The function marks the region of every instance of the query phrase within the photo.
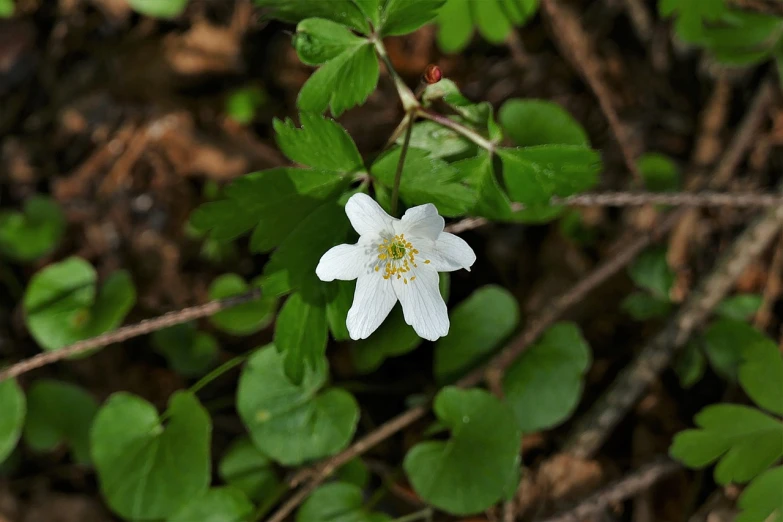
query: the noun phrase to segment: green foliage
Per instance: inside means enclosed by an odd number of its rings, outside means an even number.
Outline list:
[[[643,290],[631,294],[622,301],[621,308],[636,320],[646,320],[667,315],[672,310],[672,304],[669,297],[670,292],[675,280],[675,273],[668,264],[665,250],[661,248],[652,248],[644,252],[629,266],[628,273],[633,282]]]
[[[249,360],[240,379],[237,395],[237,409],[251,436],[254,443],[263,453],[281,464],[294,465],[336,453],[345,447],[352,437],[358,420],[359,413],[356,401],[348,392],[338,389],[322,389],[327,377],[325,368],[306,369],[301,384],[297,385],[286,376],[283,359],[274,346],[270,345],[257,351]]]
[[[274,340],[276,347],[285,357],[284,365],[286,374],[291,381],[297,384],[301,384],[307,367],[326,371],[325,351],[328,338],[328,331],[326,315],[326,310],[322,307],[305,302],[300,294],[296,293],[287,299],[278,316],[275,329]]]
[[[273,493],[279,487],[280,482],[274,469],[272,461],[263,453],[253,445],[249,438],[244,437],[234,442],[229,448],[220,461],[218,468],[221,479],[231,486],[243,492],[252,501],[259,502]]]
[[[0,464],[12,453],[21,435],[26,413],[26,399],[22,390],[14,378],[0,382],[0,409],[3,413],[0,417]]]
[[[151,337],[152,343],[156,350],[166,358],[169,365],[175,372],[186,377],[196,377],[204,374],[213,366],[217,358],[219,350],[218,344],[214,337],[204,332],[199,332],[193,323],[185,323],[154,332]]]
[[[519,428],[526,434],[555,426],[569,417],[575,409],[581,396],[584,383],[584,376],[590,364],[591,358],[590,348],[576,325],[569,323],[558,323],[549,329],[537,343],[523,353],[505,373],[503,387],[506,401],[514,411]]]
[[[447,382],[454,380],[481,361],[495,350],[499,345],[516,327],[519,321],[519,308],[513,295],[504,288],[496,286],[486,286],[476,290],[470,297],[451,310],[451,327],[448,335],[438,340],[435,346],[434,372],[437,382]]]
[[[135,302],[135,289],[128,273],[124,271],[117,271],[109,276],[98,292],[96,271],[90,264],[80,258],[72,257],[61,262],[49,265],[32,277],[25,292],[23,304],[26,324],[35,340],[46,350],[55,350],[78,341],[104,333],[119,326]]]
[[[363,505],[364,500],[361,488],[353,484],[338,482],[334,482],[320,487],[313,492],[297,511],[296,522],[383,522],[390,521],[391,517],[385,514],[369,512]]]
[[[339,481],[352,484],[363,489],[367,484],[370,476],[368,468],[361,459],[357,457],[347,463],[337,470],[336,477]]]
[[[51,451],[64,443],[71,447],[76,463],[83,464],[90,464],[89,431],[98,408],[97,401],[88,393],[81,388],[69,383],[43,379],[34,381],[28,390],[27,399],[27,418],[24,429],[24,440],[29,447],[37,451]]]
[[[621,309],[627,313],[636,320],[643,321],[667,316],[673,307],[672,303],[668,300],[659,298],[643,291],[639,291],[628,295],[621,303]]]
[[[25,202],[23,212],[7,211],[0,212],[0,253],[16,261],[27,262],[37,259],[53,251],[60,242],[66,227],[65,218],[59,206],[51,198],[40,196],[33,196]]]
[[[763,296],[760,294],[737,294],[723,300],[715,309],[715,313],[725,318],[739,320],[747,320],[754,316],[760,307],[763,301]]]
[[[730,319],[720,319],[715,321],[707,328],[702,337],[702,343],[708,359],[714,371],[724,378],[732,380],[737,379],[739,366],[743,360],[743,351],[748,347],[756,345],[763,345],[767,340],[765,335],[743,321]]]
[[[430,441],[419,443],[408,452],[404,461],[404,468],[414,489],[420,497],[428,503],[451,514],[463,515],[481,512],[491,506],[503,497],[519,466],[518,459],[521,440],[521,435],[514,423],[512,410],[486,391],[475,389],[468,390],[446,387],[435,397],[434,410],[440,422],[450,429],[452,435],[448,441]]]
[[[258,86],[249,86],[235,90],[228,95],[226,102],[225,110],[231,119],[240,124],[246,125],[252,122],[255,118],[258,109],[268,102],[268,98],[266,92]]]
[[[505,40],[515,25],[523,25],[536,14],[538,8],[539,0],[490,0],[482,1],[460,0],[447,0],[445,5],[440,10],[437,21],[439,28],[437,39],[439,47],[445,52],[455,53],[464,49],[470,42],[475,26],[481,35],[491,43],[499,44]]]
[[[318,0],[254,0],[258,6],[271,8],[273,16],[284,21],[296,23],[308,18],[323,18],[344,25],[361,33],[368,34],[370,29],[366,16],[355,2],[351,0],[332,0],[325,2]]]
[[[213,488],[200,496],[193,499],[173,516],[169,518],[166,522],[248,522],[254,510],[254,506],[240,490],[230,487]]]
[[[217,313],[210,317],[210,322],[216,327],[225,332],[236,335],[248,335],[261,330],[269,325],[273,321],[278,299],[274,296],[262,295],[261,297],[250,302],[235,306]],[[244,294],[251,290],[262,286],[262,278],[256,278],[248,285],[243,278],[236,274],[225,274],[213,280],[209,290],[209,298],[214,300],[227,298]]]
[[[558,104],[546,100],[530,99],[510,99],[503,104],[498,113],[498,119],[503,129],[516,145],[526,147],[541,145],[566,145],[589,146],[589,141],[586,131],[573,117]]]
[[[783,416],[783,359],[777,345],[769,337],[743,345],[743,362],[740,366],[738,376],[741,386],[750,398],[760,407],[778,416]]]
[[[283,122],[275,119],[274,124],[278,145],[283,152],[294,162],[317,169],[323,169],[328,171],[348,173],[363,171],[363,161],[355,144],[350,136],[343,127],[332,119],[324,118],[314,114],[302,113],[300,116],[301,128],[297,128],[289,118]]]
[[[448,160],[477,154],[476,146],[467,139],[456,132],[432,121],[426,120],[414,124],[411,134],[410,143],[410,148],[424,150],[430,152],[430,157]],[[404,140],[404,136],[400,136],[396,144],[402,146]]]
[[[15,8],[14,4],[14,0],[0,0],[0,18],[9,18],[13,16]]]
[[[738,503],[741,513],[735,518],[735,522],[750,522],[765,521],[772,522],[783,518],[783,481],[783,466],[777,466],[762,473],[747,486],[739,498]],[[769,518],[775,514],[776,517]]]
[[[697,341],[691,340],[685,347],[675,362],[674,369],[678,376],[681,386],[686,389],[690,388],[702,378],[706,369],[706,359]]]
[[[386,0],[382,18],[381,28],[379,32],[383,36],[397,36],[413,32],[436,17],[438,10],[444,4],[445,0]]]
[[[209,416],[193,395],[186,392],[177,392],[171,397],[166,415],[167,421],[165,427],[154,406],[137,396],[122,392],[113,394],[96,415],[91,432],[91,452],[97,471],[102,493],[111,509],[123,517],[135,520],[155,520],[172,516],[187,503],[206,492],[211,476],[210,442],[212,428]]]
[[[640,156],[637,161],[637,166],[641,174],[647,189],[656,192],[664,192],[677,191],[680,187],[681,181],[679,168],[672,159],[665,155],[657,153],[647,153]]]
[[[153,17],[162,18],[172,18],[181,14],[187,6],[188,0],[128,0],[129,5],[136,11],[141,14]]]

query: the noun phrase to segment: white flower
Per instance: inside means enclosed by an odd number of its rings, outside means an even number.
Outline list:
[[[355,245],[344,244],[333,247],[323,255],[316,269],[317,276],[324,281],[357,279],[353,303],[347,315],[347,327],[352,340],[368,338],[387,317],[398,299],[401,303],[406,323],[412,326],[420,337],[433,341],[449,332],[449,320],[446,305],[440,293],[438,272],[454,271],[463,268],[469,271],[476,259],[475,253],[465,241],[454,235],[443,231],[445,222],[433,204],[427,204],[410,208],[401,219],[391,218],[371,197],[359,192],[347,201],[345,211],[353,227],[361,237]]]

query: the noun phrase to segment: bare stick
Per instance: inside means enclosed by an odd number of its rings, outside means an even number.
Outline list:
[[[213,315],[218,312],[257,299],[261,294],[260,289],[254,289],[244,294],[223,299],[211,301],[205,304],[167,313],[159,317],[142,321],[96,337],[84,340],[58,350],[50,352],[45,352],[20,362],[0,371],[0,382],[23,374],[46,365],[98,348],[123,341],[193,320]]]
[[[544,522],[577,522],[585,520],[602,511],[611,505],[629,498],[647,489],[660,480],[681,468],[679,464],[664,457],[660,457],[642,466],[632,473],[605,487],[566,512],[544,520]]]
[[[650,204],[692,207],[752,207],[756,208],[773,207],[783,205],[783,195],[775,194],[745,193],[728,193],[712,192],[690,193],[686,192],[680,193],[614,192],[592,194],[588,193],[562,198],[553,197],[550,203],[569,206],[614,206],[618,207],[633,206],[641,206]]]
[[[774,16],[783,17],[783,3],[778,0],[729,0],[729,4],[733,7],[762,14]]]

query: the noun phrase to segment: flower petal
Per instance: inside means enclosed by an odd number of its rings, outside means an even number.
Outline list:
[[[394,224],[395,232],[405,234],[411,237],[419,237],[432,240],[436,240],[439,234],[443,231],[445,224],[445,220],[439,215],[436,207],[429,203],[408,209],[400,220]]]
[[[370,274],[363,274],[358,277],[352,306],[348,312],[346,324],[351,338],[357,340],[369,337],[380,325],[386,318],[397,301],[395,293],[389,280],[384,279],[380,274],[374,272]]]
[[[324,281],[343,280],[352,280],[357,278],[361,274],[372,270],[369,264],[371,260],[366,253],[367,247],[359,243],[355,244],[343,244],[335,246],[326,252],[321,258],[316,268],[316,274],[320,280]]]
[[[350,197],[345,206],[345,211],[353,227],[359,235],[377,237],[383,233],[388,234],[394,229],[392,224],[395,220],[385,212],[377,202],[367,195],[362,193],[357,193]]]
[[[429,265],[433,267],[437,272],[449,272],[461,269],[469,271],[476,259],[476,255],[470,246],[461,238],[453,234],[444,232],[434,242],[420,241],[415,242],[414,247],[420,252],[416,257],[417,263],[430,259]]]
[[[432,341],[448,334],[449,328],[449,319],[446,305],[440,293],[438,273],[433,268],[419,266],[406,274],[408,278],[392,279],[394,290],[401,303],[406,323],[412,326],[418,335],[423,338]]]

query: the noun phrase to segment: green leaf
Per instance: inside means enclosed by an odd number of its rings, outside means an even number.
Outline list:
[[[783,455],[783,423],[757,410],[745,406],[729,404],[719,404],[704,408],[694,419],[699,429],[686,430],[677,434],[669,451],[673,458],[692,468],[701,468],[720,460],[714,472],[715,480],[720,484],[747,482],[763,471]]]
[[[0,0],[0,18],[9,18],[13,16],[15,7],[14,6],[14,0]],[[0,461],[2,461],[2,458],[0,458]]]
[[[307,65],[316,66],[333,59],[346,50],[352,49],[367,43],[367,39],[358,37],[343,25],[327,19],[317,18],[308,18],[297,24],[297,31],[293,39],[294,46],[301,61]]]
[[[354,485],[360,488],[366,487],[370,477],[370,473],[366,464],[358,457],[351,460],[337,470],[335,474],[338,481]]]
[[[720,302],[715,311],[716,314],[725,318],[743,321],[747,320],[753,317],[761,306],[763,302],[763,296],[760,294],[751,294],[738,294],[727,298]]]
[[[650,319],[663,317],[669,314],[673,307],[672,303],[666,299],[662,299],[641,291],[629,295],[621,302],[621,309],[627,313],[634,319],[640,321],[645,321]]]
[[[451,313],[451,327],[447,336],[438,340],[435,346],[434,373],[437,381],[441,383],[449,382],[459,377],[493,352],[499,345],[517,327],[519,320],[519,307],[513,295],[502,287],[492,285],[479,288],[467,299],[454,308]]]
[[[474,31],[472,14],[469,6],[466,0],[447,0],[445,4],[438,13],[437,23],[439,27],[437,35],[437,43],[441,50],[447,53],[459,52],[467,46],[470,41]]]
[[[747,346],[762,345],[768,341],[765,335],[743,321],[728,319],[719,319],[712,323],[703,334],[704,349],[710,363],[717,374],[726,379],[735,380],[738,375],[738,369],[744,358],[743,353]]]
[[[154,332],[151,339],[152,343],[156,350],[166,358],[169,366],[177,373],[186,377],[196,377],[202,375],[213,366],[217,358],[219,351],[218,343],[212,336],[206,333],[197,331],[196,326],[192,323],[185,323]]]
[[[242,491],[231,487],[212,488],[201,496],[193,499],[173,516],[166,522],[248,522],[254,511],[254,507]]]
[[[210,443],[212,426],[209,416],[193,394],[178,391],[171,397],[167,414],[167,422],[164,426],[154,406],[137,396],[121,392],[112,395],[96,416],[91,431],[91,450],[103,496],[113,511],[125,518],[136,520],[152,520],[169,517],[191,500],[207,491],[211,475]]]
[[[329,107],[334,116],[338,117],[348,109],[363,103],[375,89],[379,78],[379,65],[373,44],[369,43],[365,43],[347,49],[315,71],[301,89],[298,96],[297,104],[300,110],[306,112],[322,113]]]
[[[172,18],[181,14],[187,6],[188,0],[128,0],[128,4],[138,13],[148,16],[160,18]]]
[[[383,9],[385,0],[354,0],[354,2],[372,25],[377,29],[380,25],[380,20]]]
[[[463,95],[457,86],[452,80],[445,78],[438,82],[427,86],[421,95],[425,106],[429,106],[433,101],[442,100],[459,115],[451,118],[458,123],[474,127],[487,134],[492,141],[499,142],[503,137],[501,128],[494,120],[494,110],[491,104],[487,102],[475,103]]]
[[[326,307],[326,316],[330,331],[333,337],[337,341],[345,341],[350,340],[350,335],[347,328],[347,315],[353,301],[355,289],[355,281],[337,281],[327,286],[327,292],[332,293]]]
[[[698,343],[692,340],[686,345],[684,349],[679,355],[674,366],[675,372],[677,373],[681,386],[686,390],[702,379],[706,368],[706,359],[700,348]]]
[[[444,4],[445,0],[386,0],[385,8],[382,15],[381,28],[381,36],[395,36],[407,34],[413,32],[436,17],[438,10]]]
[[[526,434],[553,427],[564,421],[573,413],[580,399],[584,384],[584,376],[590,364],[591,355],[589,346],[582,336],[578,327],[571,323],[560,322],[550,328],[539,341],[521,355],[505,374],[503,385],[506,401],[514,411],[519,428]]]
[[[737,504],[741,511],[734,522],[754,522],[763,521],[772,522],[783,519],[783,472],[783,466],[777,466],[766,471],[754,479],[745,489],[739,498]]]
[[[65,443],[72,448],[75,461],[80,464],[90,464],[89,431],[94,417],[98,409],[98,404],[94,397],[80,387],[65,382],[43,379],[34,381],[28,390],[27,399],[27,418],[24,429],[24,440],[29,447],[36,451],[51,451],[57,448],[60,444]]]
[[[390,516],[380,513],[371,513],[363,507],[364,497],[362,489],[353,484],[337,482],[318,487],[302,505],[296,515],[296,522],[381,522],[392,521]]]
[[[224,199],[205,203],[195,210],[191,217],[191,222],[196,229],[210,232],[210,237],[219,241],[230,241],[255,228],[250,247],[255,252],[266,252],[278,246],[296,228],[297,224],[326,201],[343,191],[345,180],[339,173],[329,171],[289,168],[278,168],[249,174],[233,181],[224,191]]]
[[[226,105],[225,110],[231,119],[242,125],[246,125],[252,122],[255,118],[256,113],[259,108],[268,102],[268,97],[265,91],[259,87],[253,86],[243,87],[230,93],[226,101]]]
[[[109,276],[96,296],[97,275],[95,269],[83,259],[72,257],[61,262],[49,265],[33,276],[26,290],[23,303],[26,323],[32,335],[42,348],[49,351],[55,350],[84,339],[104,333],[119,326],[135,302],[135,290],[127,272],[118,271]]]
[[[224,482],[241,491],[252,501],[259,502],[267,498],[278,488],[281,483],[277,476],[271,460],[253,445],[249,438],[243,437],[232,444],[221,459],[218,468],[219,475]]]
[[[415,491],[425,502],[453,515],[466,515],[480,512],[490,507],[502,498],[518,463],[517,459],[520,448],[521,434],[515,426],[511,409],[486,391],[477,389],[463,390],[448,386],[438,393],[433,404],[436,417],[452,431],[449,441],[428,441],[417,444],[406,455],[403,466]]]
[[[492,157],[485,153],[480,153],[478,156],[453,163],[452,167],[459,173],[459,178],[464,180],[477,195],[476,205],[469,214],[496,220],[510,220],[512,215],[511,203],[508,197],[499,185],[492,163]]]
[[[547,204],[552,196],[569,196],[589,189],[597,183],[597,177],[602,167],[599,153],[587,147],[564,145],[542,145],[538,146],[514,149],[506,148],[498,150],[503,166],[503,175],[509,195],[513,200],[528,205]]]
[[[717,20],[728,11],[723,0],[702,0],[697,2],[677,0],[659,0],[658,9],[661,16],[666,17],[677,12],[677,19],[675,25],[675,30],[678,36],[687,42],[699,42],[703,37],[703,23]]]
[[[647,250],[637,257],[637,258],[630,266],[628,270],[629,275],[636,285],[647,290],[655,297],[661,300],[668,301],[670,292],[675,280],[675,273],[668,264],[665,249],[656,247]]]
[[[352,173],[364,170],[363,161],[355,144],[351,137],[341,125],[333,120],[317,114],[302,113],[300,116],[301,128],[297,129],[292,121],[288,119],[284,122],[277,120],[273,122],[279,147],[292,161],[315,168],[339,172]]]
[[[758,406],[783,417],[783,357],[777,345],[770,339],[759,339],[742,345],[743,361],[739,368],[739,380],[740,384],[747,394]]]
[[[0,212],[0,253],[16,261],[33,261],[49,253],[55,249],[61,240],[66,227],[65,217],[59,206],[50,198],[36,195],[25,201],[23,212],[6,211]]]
[[[512,29],[512,24],[506,15],[501,4],[502,0],[486,0],[479,2],[472,2],[469,4],[473,14],[474,21],[480,34],[489,42],[497,45],[503,43],[506,38]]]
[[[439,13],[437,21],[439,28],[437,38],[438,44],[441,50],[448,53],[453,53],[461,51],[467,46],[471,39],[475,25],[483,36],[492,43],[498,44],[503,42],[508,36],[514,25],[523,25],[537,12],[539,0],[490,0],[484,1],[462,0],[448,0]]]
[[[426,151],[412,148],[407,151],[400,184],[400,197],[408,205],[412,206],[430,203],[435,205],[441,215],[450,217],[465,215],[475,205],[475,193],[459,182],[459,173],[443,160],[430,156]],[[401,149],[397,147],[377,160],[371,168],[373,176],[389,188],[393,186]]]
[[[210,317],[210,322],[220,330],[239,336],[252,334],[266,328],[273,320],[277,305],[276,296],[263,295],[255,300],[226,309],[215,314]],[[209,298],[212,300],[229,298],[247,293],[253,288],[261,287],[262,283],[261,278],[256,278],[248,285],[240,275],[230,273],[221,275],[212,282],[209,289]]]
[[[461,135],[450,129],[432,121],[426,120],[414,124],[411,134],[410,143],[410,147],[414,149],[420,149],[428,151],[431,157],[435,158],[450,159],[466,155],[476,150],[475,145]],[[400,136],[396,144],[402,146],[404,140],[404,136]]]
[[[637,166],[642,176],[646,188],[651,191],[658,192],[672,192],[680,189],[681,179],[680,169],[673,160],[664,154],[654,153],[645,153],[637,159]]]
[[[589,146],[589,140],[586,132],[580,124],[566,111],[558,104],[546,100],[530,99],[510,99],[499,109],[498,118],[500,123],[504,130],[516,145],[525,147],[551,144],[566,145]]]
[[[0,409],[3,413],[0,417],[0,464],[12,453],[21,435],[23,426],[25,421],[26,407],[25,395],[15,379],[11,379],[0,382]]]
[[[325,2],[321,0],[255,0],[256,5],[271,8],[273,16],[284,21],[296,23],[307,18],[324,18],[352,28],[366,34],[370,32],[366,17],[353,0],[332,0]]]
[[[359,415],[358,404],[348,392],[338,389],[321,390],[327,377],[325,368],[307,369],[301,384],[295,384],[285,374],[283,356],[271,345],[257,351],[249,360],[241,376],[237,394],[237,409],[255,444],[262,452],[281,464],[291,466],[337,453],[349,443],[355,430]]]
[[[286,374],[293,383],[301,384],[307,368],[315,369],[325,367],[325,354],[328,337],[328,332],[325,307],[311,304],[303,300],[301,294],[295,293],[288,298],[282,308],[276,322],[274,337],[275,346],[285,357],[284,365]]]

